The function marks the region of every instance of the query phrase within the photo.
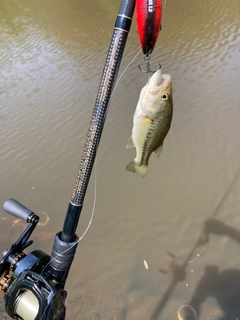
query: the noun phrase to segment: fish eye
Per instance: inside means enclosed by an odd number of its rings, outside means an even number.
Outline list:
[[[168,99],[168,95],[166,94],[164,94],[161,96],[162,100],[167,100]]]

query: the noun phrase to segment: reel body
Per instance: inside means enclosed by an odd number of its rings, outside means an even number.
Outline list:
[[[17,241],[7,250],[3,251],[3,257],[0,262],[0,290],[4,292],[5,306],[6,311],[11,318],[29,320],[61,320],[65,319],[65,300],[67,293],[63,288],[66,280],[70,265],[73,259],[69,262],[68,258],[67,270],[55,267],[50,264],[51,257],[40,250],[36,250],[26,255],[23,250],[34,242],[28,240],[39,220],[38,216],[15,200],[9,198],[3,205],[4,210],[13,215],[29,223],[27,227]],[[61,261],[65,262],[66,259],[60,253]],[[55,243],[59,243],[59,239],[56,235]],[[54,250],[55,255],[58,255],[57,250]]]

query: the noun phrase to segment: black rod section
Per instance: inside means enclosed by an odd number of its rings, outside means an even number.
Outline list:
[[[122,0],[118,15],[116,20],[112,37],[99,88],[85,144],[83,151],[82,157],[76,178],[75,184],[71,199],[68,207],[61,237],[62,240],[68,242],[73,239],[81,212],[87,188],[94,163],[104,124],[112,92],[117,76],[131,24],[133,14],[135,6],[135,0]]]

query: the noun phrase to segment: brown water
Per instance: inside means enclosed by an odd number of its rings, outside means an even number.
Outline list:
[[[98,153],[95,170],[89,186],[77,232],[79,236],[84,232],[92,213],[95,185],[94,176],[96,171],[97,188],[96,204],[93,222],[87,234],[80,243],[67,282],[67,319],[92,319],[139,320],[176,319],[179,308],[195,297],[195,306],[199,306],[199,320],[240,319],[239,286],[240,276],[240,242],[232,240],[234,230],[222,235],[210,235],[208,243],[196,248],[189,259],[186,259],[202,233],[204,221],[212,217],[216,218],[240,231],[240,179],[237,175],[240,169],[240,28],[240,1],[167,0],[164,8],[161,32],[151,60],[153,68],[161,63],[163,72],[171,74],[174,90],[174,118],[160,158],[152,156],[146,178],[142,180],[124,170],[125,166],[135,155],[134,149],[124,149],[132,130],[132,118],[141,89],[148,78],[137,69],[138,62],[145,66],[141,52],[123,76],[114,94],[107,117]],[[120,1],[92,1],[2,0],[0,4],[1,29],[0,46],[0,179],[1,183],[0,204],[12,196],[37,213],[44,223],[46,211],[50,219],[47,225],[38,227],[33,236],[34,243],[31,249],[39,248],[50,254],[55,233],[61,231],[69,199],[71,195],[109,44]],[[24,227],[2,211],[1,216],[1,252],[15,240]],[[119,75],[140,49],[134,20],[128,40]],[[175,253],[177,265],[187,262],[184,281],[173,278],[171,272],[164,274],[159,269],[169,270],[171,259],[167,252]],[[214,269],[218,268],[219,275],[212,276]],[[148,265],[148,271],[144,265],[144,259]]]

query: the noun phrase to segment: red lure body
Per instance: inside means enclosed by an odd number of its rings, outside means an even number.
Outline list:
[[[142,50],[144,54],[151,54],[155,46],[160,29],[161,25],[162,11],[162,0],[136,0],[136,19],[139,37]]]

